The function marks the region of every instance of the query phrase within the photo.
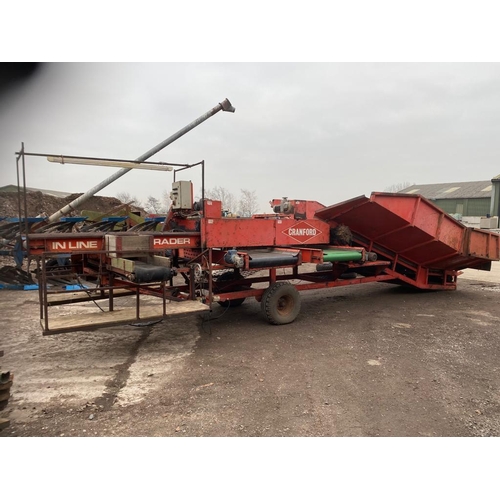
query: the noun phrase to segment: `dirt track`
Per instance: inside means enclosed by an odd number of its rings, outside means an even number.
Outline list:
[[[91,332],[75,332],[43,337],[38,324],[37,292],[1,291],[3,328],[0,344],[6,355],[0,359],[2,371],[11,370],[15,374],[11,400],[0,416],[11,419],[10,427],[0,432],[0,436],[440,436],[500,436],[500,263],[495,263],[492,273],[467,271],[455,292],[418,292],[387,284],[372,284],[303,293],[301,314],[293,324],[280,327],[268,325],[260,314],[260,305],[253,299],[210,322],[203,322],[198,315],[173,323],[167,321],[146,327],[114,327]],[[224,312],[218,306],[214,316]]]

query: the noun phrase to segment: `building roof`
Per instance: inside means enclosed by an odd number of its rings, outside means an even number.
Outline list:
[[[484,181],[456,182],[435,184],[413,185],[397,192],[401,193],[414,194],[419,194],[431,200],[444,199],[479,198],[491,198],[492,188],[491,179]]]
[[[47,195],[64,198],[72,194],[72,193],[56,191],[52,190],[25,187],[27,192],[40,192]],[[17,185],[10,184],[5,186],[0,187],[0,192],[13,192],[17,193],[18,188]]]

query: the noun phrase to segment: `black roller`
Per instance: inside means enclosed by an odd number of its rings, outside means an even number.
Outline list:
[[[138,283],[144,283],[164,281],[168,280],[174,276],[172,269],[167,267],[148,264],[141,262],[136,262],[135,265],[134,273],[131,277],[133,282]]]
[[[316,267],[316,271],[331,271],[333,268],[333,263],[331,262],[327,262],[325,263],[317,264]]]
[[[249,268],[258,268],[279,266],[286,265],[293,265],[297,264],[299,259],[298,255],[292,255],[278,254],[280,255],[270,256],[272,255],[266,256],[264,255],[255,257],[251,256],[249,263]]]

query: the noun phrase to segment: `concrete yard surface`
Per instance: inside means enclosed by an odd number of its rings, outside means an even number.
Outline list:
[[[295,323],[282,326],[269,325],[260,313],[260,304],[251,298],[238,308],[225,309],[216,305],[209,321],[207,312],[136,326],[117,326],[88,331],[74,331],[43,337],[39,322],[38,292],[0,290],[2,308],[1,369],[15,374],[10,400],[0,417],[10,419],[10,426],[0,432],[3,436],[500,436],[500,265],[496,261],[491,272],[467,270],[460,278],[456,292],[425,292],[388,284],[367,284],[301,293],[302,309]],[[83,314],[96,307],[93,302],[52,307],[61,314]],[[134,307],[134,297],[122,297],[120,303]]]

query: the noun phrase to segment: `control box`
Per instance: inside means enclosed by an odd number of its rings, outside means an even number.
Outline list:
[[[172,201],[172,209],[191,209],[193,206],[193,190],[191,181],[178,181],[172,183],[172,190],[170,194],[170,198]]]

